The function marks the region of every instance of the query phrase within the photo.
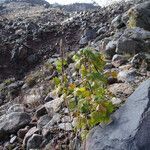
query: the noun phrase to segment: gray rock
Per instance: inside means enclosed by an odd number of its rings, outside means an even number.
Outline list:
[[[27,143],[27,150],[34,149],[38,149],[42,146],[39,146],[42,144],[43,138],[42,136],[37,134],[33,134],[29,139]]]
[[[86,143],[86,150],[138,150],[149,150],[150,144],[150,125],[149,127],[150,119],[150,110],[149,112],[150,104],[150,79],[148,79],[148,80],[142,83],[137,89],[128,99],[125,104],[112,115],[113,121],[112,123],[111,123],[107,126],[103,128],[99,126],[95,127],[90,133],[88,139]]]
[[[111,101],[114,105],[118,105],[122,103],[122,100],[119,98],[113,97],[111,100]]]
[[[133,87],[130,85],[132,84],[130,84],[126,82],[127,83],[116,83],[109,86],[108,89],[112,94],[116,96],[120,96],[121,94],[121,97],[126,97],[132,94],[133,90]]]
[[[51,117],[47,115],[45,115],[41,117],[40,118],[37,123],[37,127],[38,129],[42,129],[51,119]]]
[[[72,131],[73,130],[72,125],[71,123],[62,123],[58,125],[60,129],[67,131]]]
[[[106,31],[107,33],[107,28],[108,27],[104,26],[102,27],[97,31],[97,35],[104,34]]]
[[[61,121],[61,115],[56,113],[50,121],[45,125],[42,130],[42,134],[44,137],[47,136],[47,134],[49,134],[49,131],[52,131],[54,129],[54,125],[56,125],[59,124],[60,121]],[[49,136],[49,135],[48,136]],[[50,136],[51,137],[51,136]]]
[[[59,98],[55,99],[51,101],[44,104],[44,105],[48,112],[52,111],[53,110],[55,112],[59,111],[61,106],[64,101],[64,99],[62,98]]]
[[[24,106],[20,104],[17,104],[10,106],[7,112],[7,114],[9,114],[15,112],[24,112],[25,110]]]
[[[10,134],[15,133],[21,128],[24,127],[30,123],[31,119],[30,115],[26,113],[20,112],[15,112],[7,115],[3,115],[0,119],[0,139],[4,140],[3,139],[3,137],[4,137]]]
[[[117,42],[115,41],[110,41],[106,46],[104,53],[106,56],[106,57],[110,58],[114,57],[112,56],[115,55],[116,51],[115,53],[116,50],[116,46]]]
[[[79,40],[79,44],[85,46],[83,45],[89,44],[87,43],[96,37],[96,31],[90,27],[86,29],[81,37],[80,42]]]
[[[113,19],[111,23],[112,26],[118,29],[119,29],[125,26],[125,25],[122,20],[122,15],[119,15]]]
[[[116,53],[121,54],[135,54],[139,52],[144,52],[149,51],[149,44],[145,41],[148,40],[149,42],[150,36],[150,32],[148,31],[146,31],[140,28],[135,28],[131,29],[126,29],[124,32],[118,40],[116,46]]]
[[[61,115],[57,113],[56,114],[55,113],[53,117],[44,127],[44,128],[49,129],[50,128],[55,124],[59,122],[60,122],[61,118]]]
[[[134,81],[137,75],[136,70],[134,69],[130,70],[125,70],[118,73],[117,78],[119,81],[127,82]]]

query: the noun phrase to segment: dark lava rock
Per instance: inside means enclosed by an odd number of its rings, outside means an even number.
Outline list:
[[[36,149],[40,148],[41,143],[42,145],[43,137],[42,136],[37,134],[33,134],[32,137],[31,136],[27,143],[27,150],[34,149]]]
[[[45,107],[46,106],[42,106],[36,110],[35,116],[38,118],[39,118],[45,115],[46,113],[47,115],[47,111]]]
[[[13,112],[13,113],[7,115],[3,115],[0,119],[0,141],[4,139],[3,138],[9,135],[10,134],[16,133],[20,128],[24,127],[30,123],[31,119],[30,115],[26,113],[20,112],[21,113],[17,112]]]
[[[0,93],[0,107],[2,105],[5,99],[5,95],[2,93]]]
[[[103,128],[99,126],[96,127],[91,131],[87,141],[86,148],[88,150],[140,150],[149,150],[150,146],[150,112],[149,110],[150,106],[150,79],[148,79],[148,80],[142,83],[133,94],[129,97],[127,101],[121,108],[116,111],[112,117],[113,117],[113,122],[111,123],[107,126]]]

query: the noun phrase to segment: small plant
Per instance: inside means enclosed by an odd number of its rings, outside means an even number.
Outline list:
[[[10,85],[13,81],[14,83],[14,79],[10,78],[3,81],[5,82],[2,82],[6,85]]]
[[[79,51],[74,55],[72,59],[73,59],[75,67],[75,69],[74,73],[68,70],[64,68],[64,64],[67,65],[64,57],[59,62],[57,67],[56,67],[61,74],[61,75],[58,79],[56,76],[53,80],[55,84],[56,89],[59,91],[59,95],[64,95],[64,99],[68,108],[70,109],[71,113],[72,116],[77,118],[77,122],[75,130],[76,132],[80,131],[82,138],[85,138],[89,130],[96,125],[102,122],[106,123],[110,121],[110,114],[114,111],[114,107],[110,101],[108,99],[107,95],[108,95],[106,87],[107,83],[107,79],[103,73],[103,69],[105,65],[105,63],[102,56],[99,52],[95,52],[94,50],[90,48],[86,48]]]
[[[35,76],[29,76],[26,80],[26,82],[29,87],[33,87],[36,83],[36,81],[37,77]]]

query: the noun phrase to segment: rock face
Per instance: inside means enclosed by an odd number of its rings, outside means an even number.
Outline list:
[[[150,119],[150,110],[149,112],[150,104],[150,79],[141,84],[137,90],[129,97],[125,105],[115,112],[113,116],[114,119],[113,122],[104,128],[98,126],[92,130],[88,138],[86,150],[138,150],[149,150],[150,144],[150,125],[149,127]]]

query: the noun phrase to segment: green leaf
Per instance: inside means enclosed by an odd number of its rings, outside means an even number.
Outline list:
[[[55,62],[57,71],[60,72],[62,71],[62,63],[64,66],[68,63],[67,62],[66,60],[58,60]]]
[[[75,62],[79,60],[80,59],[79,55],[75,54],[72,58]]]
[[[55,85],[59,85],[61,82],[61,81],[58,77],[54,77],[53,80],[55,84]]]
[[[101,112],[97,111],[93,111],[95,112],[92,112],[90,116],[91,118],[89,121],[90,126],[92,127],[103,121],[103,116],[102,118]]]
[[[69,107],[71,111],[75,110],[77,105],[75,101],[75,99],[71,99],[69,102]]]

